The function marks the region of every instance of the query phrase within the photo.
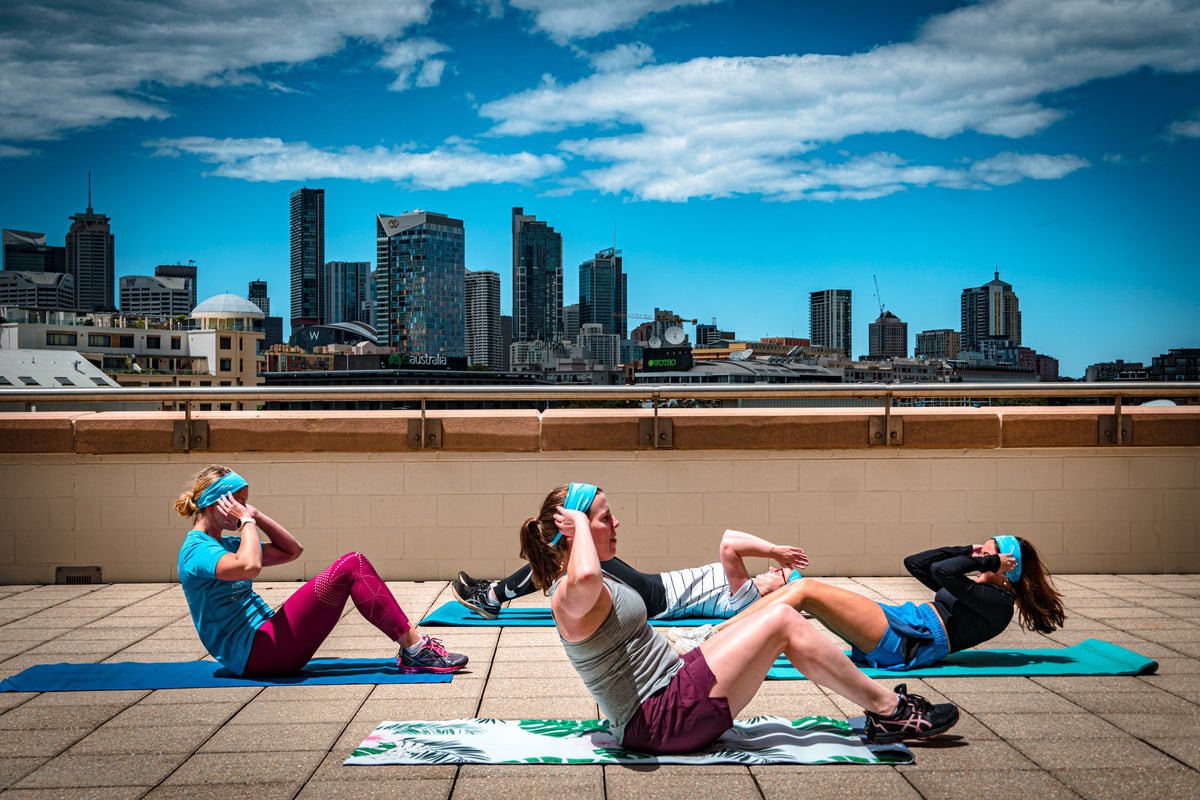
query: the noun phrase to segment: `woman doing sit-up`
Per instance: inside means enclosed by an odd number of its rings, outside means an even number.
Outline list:
[[[1040,633],[1050,633],[1063,625],[1065,618],[1063,603],[1038,552],[1029,541],[1016,536],[997,536],[977,545],[938,548],[906,557],[904,564],[910,573],[935,593],[933,599],[921,604],[885,605],[851,591],[809,578],[795,582],[750,607],[733,619],[677,645],[682,650],[738,621],[761,612],[770,605],[781,602],[815,617],[852,646],[851,657],[857,662],[884,669],[900,671],[929,665],[954,652],[976,646],[1002,633],[1018,610],[1023,628]]]

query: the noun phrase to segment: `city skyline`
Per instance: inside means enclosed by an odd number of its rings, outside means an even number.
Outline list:
[[[564,303],[578,298],[577,266],[607,246],[623,250],[630,315],[665,307],[747,337],[808,335],[808,294],[831,286],[852,290],[858,343],[884,307],[909,324],[911,350],[920,331],[959,328],[961,290],[984,285],[996,270],[1021,298],[1022,344],[1059,359],[1063,376],[1080,377],[1092,362],[1148,360],[1175,347],[1194,346],[1200,284],[1194,228],[1200,204],[1200,10],[1194,2],[1095,0],[889,3],[874,0],[822,3],[650,0],[614,5],[555,0],[403,0],[384,6],[339,0],[304,9],[274,0],[249,0],[235,8],[222,4],[107,9],[45,2],[0,9],[0,27],[21,31],[25,47],[0,50],[12,87],[0,102],[0,228],[44,232],[61,246],[71,217],[86,207],[89,170],[95,211],[110,218],[117,275],[152,275],[155,265],[196,261],[201,299],[223,292],[244,294],[247,275],[268,281],[281,316],[290,317],[288,195],[305,185],[326,190],[326,261],[373,261],[375,215],[422,208],[464,220],[467,269],[501,274],[503,313],[512,312],[510,208],[521,207],[563,235]]]

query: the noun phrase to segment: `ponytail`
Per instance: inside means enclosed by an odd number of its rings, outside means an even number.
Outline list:
[[[185,491],[174,501],[174,508],[181,517],[190,517],[194,519],[200,510],[197,504],[197,498],[213,483],[233,470],[227,467],[218,465],[210,465],[195,475],[192,479],[192,488]]]
[[[558,508],[565,502],[569,486],[565,484],[551,491],[544,501],[538,516],[529,518],[522,524],[519,534],[520,556],[528,562],[531,568],[533,584],[545,594],[562,572],[566,553],[564,540],[552,546],[550,542],[559,534],[554,518]]]

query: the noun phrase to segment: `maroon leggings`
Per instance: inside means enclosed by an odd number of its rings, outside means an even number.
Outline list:
[[[294,593],[256,632],[244,674],[272,675],[295,673],[307,663],[341,618],[347,598],[351,598],[360,614],[392,640],[397,642],[411,627],[406,616],[391,593],[366,557],[355,551],[341,557]]]

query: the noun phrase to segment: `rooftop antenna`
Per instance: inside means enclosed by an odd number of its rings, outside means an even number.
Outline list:
[[[875,286],[875,293],[878,305],[879,305],[880,316],[883,316],[884,310],[884,305],[881,298],[877,278],[877,276],[873,275],[873,278]]]
[[[88,175],[88,194],[87,213],[91,214],[93,210],[91,192],[91,174],[89,170]]]

